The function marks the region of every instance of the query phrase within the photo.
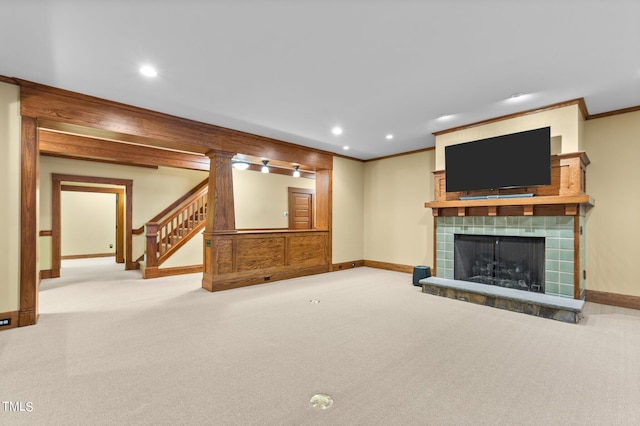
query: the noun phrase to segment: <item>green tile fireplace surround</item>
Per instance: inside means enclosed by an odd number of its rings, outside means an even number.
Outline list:
[[[585,282],[584,277],[585,253],[584,216],[481,216],[445,217],[436,217],[436,276],[440,278],[454,279],[454,238],[455,234],[502,236],[535,237],[545,237],[545,295],[574,298],[574,220],[580,220],[579,246],[580,250],[580,294],[584,295]]]

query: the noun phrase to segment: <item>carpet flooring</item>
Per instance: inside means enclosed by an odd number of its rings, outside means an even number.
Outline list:
[[[411,284],[411,275],[368,268],[360,268],[214,293],[200,289],[201,273],[143,281],[138,271],[124,271],[109,258],[63,261],[62,278],[43,280],[40,295],[40,317],[37,326],[0,331],[0,425],[501,425],[640,425],[640,311],[587,303],[580,324],[570,324],[424,294]],[[309,404],[313,394],[329,394],[335,403],[323,411]]]

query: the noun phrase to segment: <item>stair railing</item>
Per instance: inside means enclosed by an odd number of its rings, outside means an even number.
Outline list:
[[[171,213],[161,220],[145,223],[146,240],[145,263],[145,268],[156,268],[204,227],[206,218],[207,200],[208,187],[203,187],[186,200]]]

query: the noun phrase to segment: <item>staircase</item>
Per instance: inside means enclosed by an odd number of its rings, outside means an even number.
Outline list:
[[[184,196],[175,202],[145,224],[144,229],[146,240],[146,245],[144,257],[143,278],[152,278],[160,276],[158,268],[164,262],[181,247],[204,228],[206,219],[208,184],[206,179]]]

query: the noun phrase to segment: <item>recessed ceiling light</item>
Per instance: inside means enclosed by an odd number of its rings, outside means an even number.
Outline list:
[[[526,94],[522,92],[517,92],[510,95],[509,99],[515,99],[523,97]]]
[[[148,77],[156,77],[158,74],[156,69],[150,66],[144,66],[139,69],[140,73]]]
[[[453,117],[453,114],[442,114],[437,117],[438,120],[447,120]]]
[[[349,146],[343,146],[344,151],[345,150],[349,150]]]
[[[343,129],[341,127],[337,126],[336,126],[331,129],[333,130],[331,130],[334,135],[339,135],[343,133]]]
[[[386,137],[387,140],[392,140],[394,137],[394,135],[392,134],[387,134]]]

